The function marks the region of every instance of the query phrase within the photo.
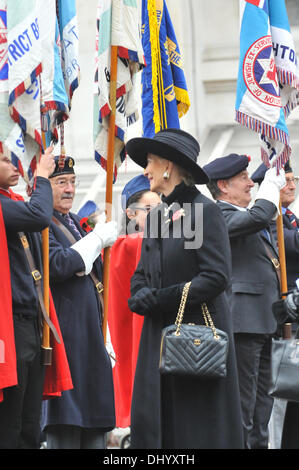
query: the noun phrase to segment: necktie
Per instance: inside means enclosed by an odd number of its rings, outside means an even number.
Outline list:
[[[286,210],[286,214],[288,217],[293,227],[297,228],[297,224],[295,215],[293,214],[291,210],[287,209]]]
[[[63,215],[63,216],[66,221],[72,228],[77,234],[81,239],[82,237],[73,220],[68,213],[66,214]]]

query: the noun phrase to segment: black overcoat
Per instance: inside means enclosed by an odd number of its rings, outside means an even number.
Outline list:
[[[148,222],[143,242],[140,262],[131,282],[131,291],[132,297],[141,287],[157,288],[158,309],[145,317],[141,338],[132,403],[131,430],[132,448],[203,448],[242,448],[243,441],[240,406],[232,330],[232,320],[224,291],[230,278],[230,248],[226,225],[220,210],[215,203],[201,194],[194,186],[188,187],[183,183],[178,185],[166,201],[169,205],[176,201],[185,208],[185,215],[177,218],[176,212],[173,223],[170,209],[169,214],[161,212],[161,208],[154,209],[147,218]],[[163,327],[174,323],[184,283],[192,281],[183,321],[203,323],[201,312],[201,303],[206,301],[216,327],[227,332],[230,339],[227,377],[216,381],[197,379],[160,376],[158,368],[159,364],[161,333]],[[203,229],[203,241],[200,247],[185,250],[185,234],[190,237],[185,228],[181,237],[177,238],[173,236],[183,224],[199,231]],[[161,230],[154,239],[149,237],[153,225],[152,221],[155,211],[161,214]],[[201,206],[203,220],[197,211]],[[165,235],[169,229],[169,238]]]
[[[73,390],[63,392],[62,397],[49,400],[43,406],[42,426],[62,424],[67,425],[75,425],[87,428],[99,428],[110,430],[115,426],[114,395],[111,362],[104,345],[100,319],[101,315],[96,291],[90,276],[79,276],[75,273],[84,271],[84,264],[82,259],[76,251],[70,248],[71,243],[58,226],[52,223],[49,230],[50,250],[50,284],[67,355],[74,387]],[[59,213],[54,211],[55,217],[68,228],[76,239],[80,238]],[[78,217],[74,214],[70,214],[82,236],[86,235],[80,226]],[[102,275],[100,258],[94,263],[100,280]]]

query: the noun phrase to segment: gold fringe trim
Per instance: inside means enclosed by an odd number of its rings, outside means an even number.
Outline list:
[[[177,101],[178,101],[177,106],[179,118],[180,118],[185,115],[188,111],[190,107],[190,99],[187,90],[182,89],[174,86],[175,94]]]

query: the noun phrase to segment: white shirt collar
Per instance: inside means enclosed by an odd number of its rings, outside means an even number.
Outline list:
[[[228,204],[237,209],[241,211],[247,211],[247,208],[242,207],[235,205],[223,200],[217,200],[220,202]]]

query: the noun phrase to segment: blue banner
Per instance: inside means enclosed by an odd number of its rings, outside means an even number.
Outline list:
[[[174,30],[165,0],[143,0],[142,9],[142,42],[147,66],[142,70],[142,100],[143,134],[147,137],[152,137],[156,132],[166,128],[180,128],[179,118],[189,110],[190,102],[183,67],[182,58]]]

